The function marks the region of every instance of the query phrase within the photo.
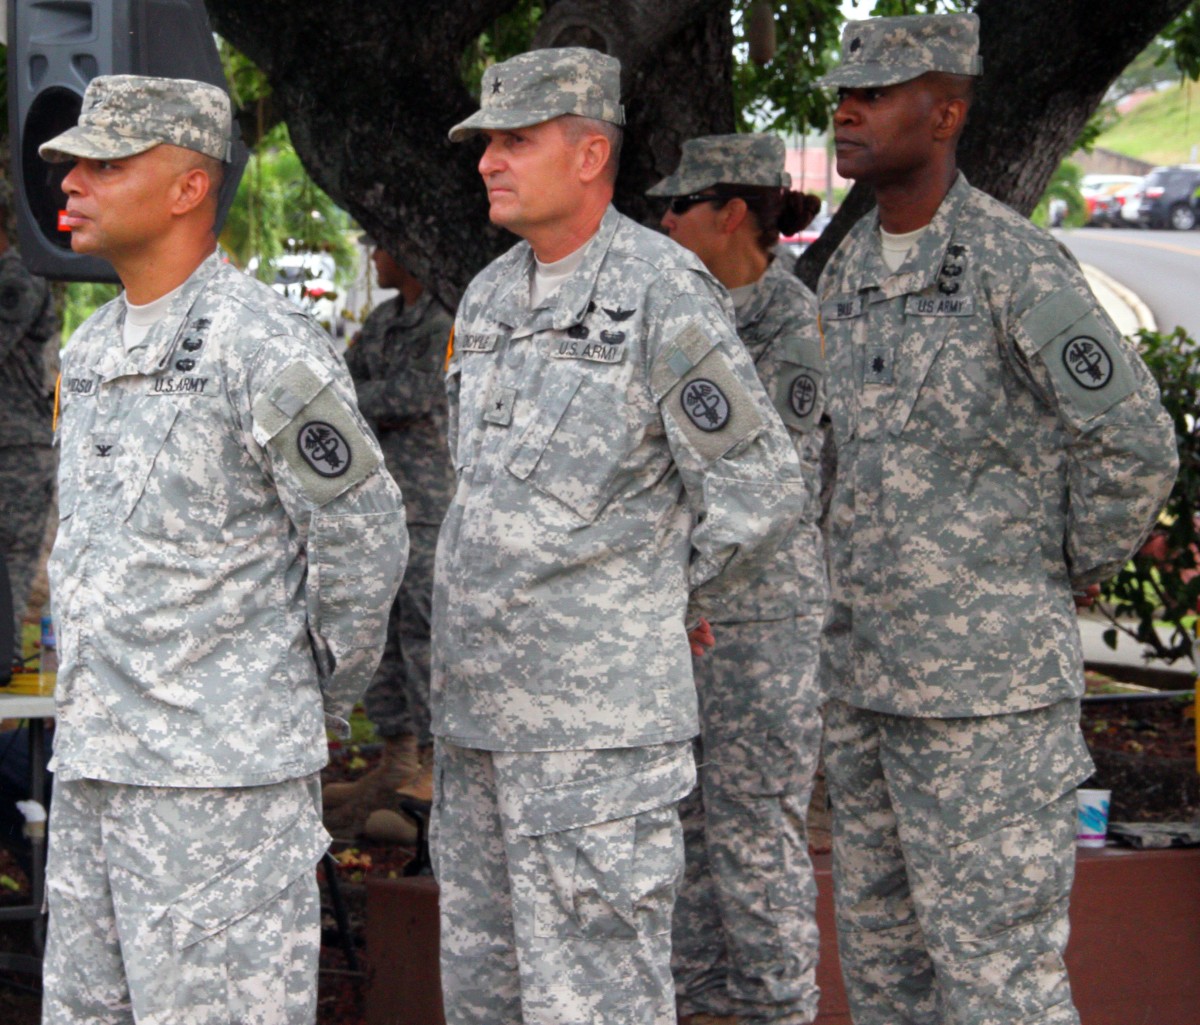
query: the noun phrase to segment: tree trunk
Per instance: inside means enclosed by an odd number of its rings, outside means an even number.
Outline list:
[[[516,238],[489,224],[485,195],[477,171],[479,143],[451,144],[447,130],[478,108],[461,80],[460,63],[470,44],[512,5],[512,0],[464,0],[442,4],[397,4],[389,0],[348,0],[338,5],[336,27],[329,24],[329,5],[311,0],[207,0],[214,27],[258,64],[270,80],[298,153],[313,179],[447,303],[454,304],[473,275]],[[643,190],[673,168],[683,138],[733,128],[729,0],[561,0],[550,6],[539,30],[538,45],[592,45],[621,57],[628,127],[617,202],[634,216],[649,216]]]
[[[479,144],[451,145],[446,130],[477,108],[459,73],[464,52],[514,0],[456,0],[440,4],[395,3],[391,0],[341,0],[334,25],[330,5],[319,0],[206,0],[216,29],[258,63],[270,79],[298,152],[314,179],[446,302],[454,303],[473,274],[514,239],[490,225],[476,167]],[[979,0],[985,73],[960,149],[960,163],[973,183],[1026,214],[1032,209],[1059,161],[1067,154],[1110,83],[1162,28],[1189,5],[1184,0]],[[653,221],[643,190],[674,169],[681,142],[689,136],[732,130],[730,0],[549,0],[536,45],[590,44],[621,57],[628,128],[616,203],[633,216]],[[811,284],[847,228],[872,204],[857,188],[821,240],[802,256],[798,270]]]
[[[1026,215],[1032,212],[1058,164],[1069,153],[1112,82],[1164,27],[1190,5],[1189,0],[990,0],[980,0],[976,7],[981,23],[981,50],[984,72],[958,152],[960,166],[971,183]],[[854,222],[873,206],[873,200],[856,186],[819,241],[801,256],[796,271],[813,287],[826,261]]]

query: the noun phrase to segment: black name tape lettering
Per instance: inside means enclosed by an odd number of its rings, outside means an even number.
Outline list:
[[[183,394],[204,395],[209,381],[209,377],[189,377],[169,376],[156,379],[153,388],[155,394]]]

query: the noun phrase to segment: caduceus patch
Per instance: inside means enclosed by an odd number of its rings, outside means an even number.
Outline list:
[[[789,390],[789,403],[794,414],[799,418],[803,419],[811,413],[815,405],[817,393],[817,386],[811,375],[807,373],[801,373],[795,377]]]
[[[1064,348],[1062,354],[1063,363],[1070,376],[1079,386],[1088,390],[1100,390],[1107,386],[1112,379],[1114,370],[1112,358],[1104,347],[1097,339],[1086,336],[1080,336],[1070,340]]]
[[[322,421],[310,421],[301,428],[297,436],[297,442],[301,456],[314,471],[323,477],[331,478],[340,477],[349,470],[352,459],[352,453],[349,445],[335,427]]]
[[[709,432],[719,431],[726,426],[730,418],[730,408],[728,400],[723,392],[713,381],[703,378],[696,378],[687,384],[681,394],[682,407],[691,422],[702,431]]]

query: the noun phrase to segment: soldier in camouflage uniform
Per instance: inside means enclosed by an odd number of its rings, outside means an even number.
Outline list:
[[[373,427],[384,454],[386,466],[405,494],[410,549],[405,576],[391,612],[384,656],[364,699],[365,711],[385,743],[379,765],[357,780],[325,787],[325,824],[335,836],[363,831],[370,837],[411,842],[416,839],[416,824],[394,808],[396,793],[427,801],[431,798],[432,760],[429,708],[430,623],[434,555],[438,530],[455,487],[446,441],[447,403],[444,381],[445,355],[453,318],[441,303],[386,251],[376,245],[372,254],[380,287],[399,289],[400,294],[374,308],[344,356],[357,390],[359,410]]]
[[[109,259],[127,289],[77,330],[63,356],[59,426],[61,519],[50,571],[60,657],[48,882],[49,934],[44,970],[44,1023],[247,1024],[306,1025],[314,1020],[320,912],[314,869],[329,841],[320,819],[319,771],[326,760],[325,716],[343,721],[376,667],[406,550],[403,506],[377,445],[357,411],[346,367],[324,332],[268,288],[220,261],[215,252],[216,195],[231,138],[229,97],[215,86],[183,80],[110,75],[89,83],[78,125],[40,147],[47,160],[76,162],[63,184],[73,249]]]
[[[823,404],[823,367],[815,296],[773,252],[781,231],[792,235],[810,221],[820,202],[788,189],[784,143],[775,136],[746,134],[703,137],[685,142],[678,170],[648,191],[672,199],[661,223],[673,239],[695,252],[732,295],[738,332],[796,447],[811,498],[768,567],[745,593],[728,601],[714,600],[711,616],[716,647],[695,663],[702,729],[697,751],[700,785],[680,806],[688,865],[674,914],[672,962],[680,1009],[694,1025],[746,1022],[803,1023],[817,1013],[815,887],[804,824],[822,736],[817,675],[819,635],[827,597],[823,548],[818,527]]]
[[[52,442],[52,398],[47,389],[45,366],[47,344],[56,341],[60,325],[47,282],[29,273],[9,242],[7,198],[0,200],[0,554],[5,560],[12,590],[16,647],[19,656],[21,630],[29,589],[36,571],[53,492],[55,464]]]
[[[750,584],[786,533],[805,494],[794,450],[733,329],[726,294],[691,254],[611,208],[622,117],[617,60],[584,48],[531,51],[485,71],[481,111],[450,131],[455,141],[481,130],[487,139],[479,167],[488,191],[491,219],[526,239],[474,278],[458,310],[448,375],[456,493],[439,538],[435,578],[432,707],[436,752],[433,850],[441,891],[443,980],[447,1022],[495,1025],[674,1025],[675,1009],[669,961],[671,909],[684,862],[676,804],[695,784],[691,740],[698,730],[686,615],[710,615],[715,597]]]
[[[832,800],[838,931],[843,970],[855,1025],[946,1022],[976,1025],[1077,1023],[1063,961],[1073,869],[1074,788],[1092,769],[1079,726],[1082,656],[1073,598],[1109,575],[1140,545],[1170,489],[1177,463],[1172,428],[1144,363],[1099,307],[1071,256],[1048,235],[969,184],[957,170],[955,151],[979,68],[977,19],[972,15],[941,15],[851,22],[843,37],[843,63],[824,80],[840,90],[834,121],[839,174],[872,186],[878,209],[856,225],[825,268],[818,290],[827,364],[827,403],[837,449],[836,480],[826,518],[832,604],[823,637],[822,672],[827,674],[826,771]]]

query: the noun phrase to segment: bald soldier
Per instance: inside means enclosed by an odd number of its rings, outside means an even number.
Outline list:
[[[441,896],[442,974],[447,1022],[453,1025],[666,1025],[676,1020],[670,962],[671,909],[684,862],[677,805],[696,779],[690,743],[698,728],[686,614],[708,614],[714,595],[747,586],[774,552],[807,497],[795,451],[734,330],[727,295],[693,255],[617,213],[611,205],[623,119],[618,61],[590,49],[571,48],[525,53],[484,72],[481,110],[451,130],[452,141],[482,134],[480,167],[493,221],[524,239],[474,278],[459,307],[449,369],[451,450],[458,486],[439,538],[435,575],[432,707],[436,757],[433,850]]]
[[[1083,660],[1073,598],[1108,577],[1136,550],[1169,493],[1177,465],[1173,430],[1146,366],[1098,305],[1073,258],[1046,233],[967,183],[954,156],[980,66],[975,15],[937,15],[852,22],[843,32],[842,63],[823,82],[839,90],[833,126],[839,173],[873,189],[878,209],[855,225],[825,268],[818,289],[826,353],[828,405],[837,452],[836,478],[826,519],[832,598],[822,644],[827,691],[825,771],[832,799],[836,905],[841,958],[854,1025],[1075,1025],[1064,960],[1074,859],[1074,789],[1093,769],[1079,726]]]
[[[107,258],[126,289],[74,333],[63,357],[59,426],[61,522],[49,569],[60,650],[48,875],[49,936],[45,958],[43,1023],[119,1025],[307,1025],[314,1020],[320,913],[314,869],[330,840],[321,823],[319,771],[327,760],[326,715],[343,723],[378,662],[407,547],[401,497],[359,412],[342,358],[315,323],[267,287],[219,260],[215,250],[216,197],[231,143],[231,108],[224,90],[197,81],[106,75],[88,84],[78,125],[40,147],[43,158],[75,163],[63,182],[73,250]]]

